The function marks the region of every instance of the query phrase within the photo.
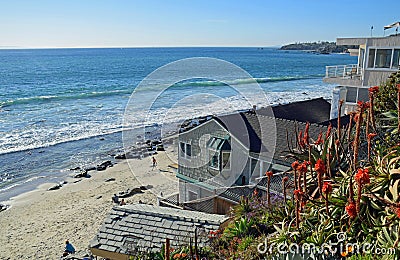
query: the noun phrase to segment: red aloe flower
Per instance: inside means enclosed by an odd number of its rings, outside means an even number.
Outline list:
[[[282,180],[283,182],[287,182],[288,181],[288,177],[286,175]]]
[[[399,207],[395,207],[397,208],[394,208],[394,213],[398,216],[396,217],[400,218],[400,208]]]
[[[366,184],[370,183],[370,178],[368,173],[368,169],[358,169],[357,173],[355,175],[355,179],[358,185],[358,191],[356,205],[356,210],[358,214],[360,211],[360,204],[361,200],[362,192],[361,193],[364,184]]]
[[[325,193],[326,194],[325,201],[325,206],[327,214],[329,215],[329,207],[328,194],[332,192],[332,187],[330,183],[330,181],[326,181],[325,183],[324,181],[324,184],[322,188],[322,193]]]
[[[368,119],[371,123],[374,129],[376,128],[375,120],[374,109],[374,101],[375,95],[378,91],[379,93],[379,86],[375,86],[370,88],[369,89],[369,100],[370,104],[369,111],[369,117]]]
[[[268,171],[264,174],[269,178],[273,176],[273,172],[272,171]]]
[[[306,194],[307,190],[307,187],[306,174],[308,170],[308,166],[312,164],[311,163],[310,161],[304,161],[299,167],[300,169],[298,170],[302,173],[303,181],[303,190]]]
[[[295,189],[293,193],[296,200],[301,200],[301,198],[303,194],[303,192],[299,189]]]
[[[324,174],[326,172],[326,168],[325,164],[322,159],[318,159],[315,165],[315,170],[317,173]]]
[[[397,92],[398,105],[397,103],[398,107],[398,112],[397,110],[398,114],[398,131],[400,134],[400,84],[397,84],[398,94]]]
[[[369,108],[370,104],[369,102],[358,101],[357,103],[358,107],[359,108],[365,110],[363,109]]]
[[[354,122],[357,122],[359,118],[359,114],[354,114],[353,118]]]
[[[297,188],[297,169],[299,166],[300,165],[298,161],[296,161],[291,164],[293,165],[291,165],[294,171],[294,184],[296,190]]]
[[[253,192],[253,196],[256,197],[258,196],[258,191],[256,188]]]
[[[345,208],[345,209],[347,213],[350,217],[351,218],[355,218],[357,216],[356,205],[355,206],[354,202],[349,202],[349,203]]]
[[[374,94],[378,92],[379,92],[379,86],[373,86],[375,87],[370,87],[368,91],[370,91],[368,92]]]
[[[310,123],[308,122],[307,121],[304,132],[303,143],[306,143],[304,144],[309,145],[309,131]]]
[[[297,167],[297,171],[300,173],[306,173],[307,171],[307,164],[308,163],[304,162]]]
[[[322,135],[322,131],[321,133],[319,133],[318,137],[315,143],[313,144],[315,145],[319,145],[323,143]]]
[[[355,178],[356,182],[361,184],[361,185],[365,184],[369,184],[370,183],[370,179],[369,172],[368,168],[364,169],[361,169],[360,167],[355,175]]]
[[[326,194],[331,193],[332,191],[332,186],[330,182],[329,181],[325,181],[322,188],[322,192]]]
[[[326,167],[322,159],[318,159],[315,165],[315,170],[317,173],[317,178],[319,191],[321,194],[322,188],[323,175],[326,171]]]
[[[298,166],[299,166],[299,162],[297,161],[296,161],[291,164],[291,165],[293,169],[293,170],[297,170]]]
[[[371,140],[378,135],[375,133],[369,133],[368,135],[368,139]]]
[[[332,127],[331,123],[330,123],[327,130],[326,134],[326,138],[324,139],[326,139],[330,136],[332,128]]]
[[[299,131],[298,137],[298,141],[301,148],[302,146],[302,149],[305,145],[304,142],[303,135],[302,131]]]

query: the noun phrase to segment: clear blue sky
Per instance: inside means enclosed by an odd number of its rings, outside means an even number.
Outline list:
[[[400,20],[399,1],[378,1],[336,0],[332,1],[318,0],[264,1],[206,0],[129,0],[0,0],[0,47],[93,47],[158,46],[273,46],[302,41],[334,40],[338,37],[370,36],[370,25],[374,26],[374,36],[383,36],[383,26]]]

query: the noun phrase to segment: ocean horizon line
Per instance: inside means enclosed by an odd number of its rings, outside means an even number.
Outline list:
[[[0,46],[0,50],[38,50],[61,49],[148,49],[163,48],[167,49],[168,48],[264,48],[275,49],[279,48],[284,45],[264,46],[233,46],[235,45],[229,46],[222,46],[202,45],[198,45],[188,46],[184,45],[182,46],[74,46],[70,47],[66,46],[52,46],[36,47],[22,46],[24,47],[16,46]]]

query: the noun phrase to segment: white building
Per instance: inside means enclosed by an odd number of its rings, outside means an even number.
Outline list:
[[[345,101],[343,113],[353,111],[358,101],[368,101],[368,87],[379,85],[387,80],[388,77],[394,72],[399,71],[400,67],[400,35],[397,34],[384,37],[352,38],[337,38],[337,45],[354,45],[360,47],[357,49],[350,49],[350,55],[358,56],[358,63],[354,64],[333,66],[327,66],[324,82],[338,84],[333,93],[333,110],[336,106],[336,114],[337,112],[337,100],[342,99]],[[331,116],[335,117],[335,110]],[[393,28],[398,23],[396,23],[392,25]],[[385,27],[387,30],[390,26]]]

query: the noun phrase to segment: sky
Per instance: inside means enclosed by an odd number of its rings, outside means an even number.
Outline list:
[[[373,36],[383,36],[383,26],[400,20],[400,1],[340,0],[331,1],[319,0],[280,0],[275,1],[265,0],[244,1],[238,0],[72,0],[0,0],[0,48],[97,47],[139,47],[182,46],[276,46],[295,42],[334,41],[338,37],[371,36],[371,26],[373,26]]]

